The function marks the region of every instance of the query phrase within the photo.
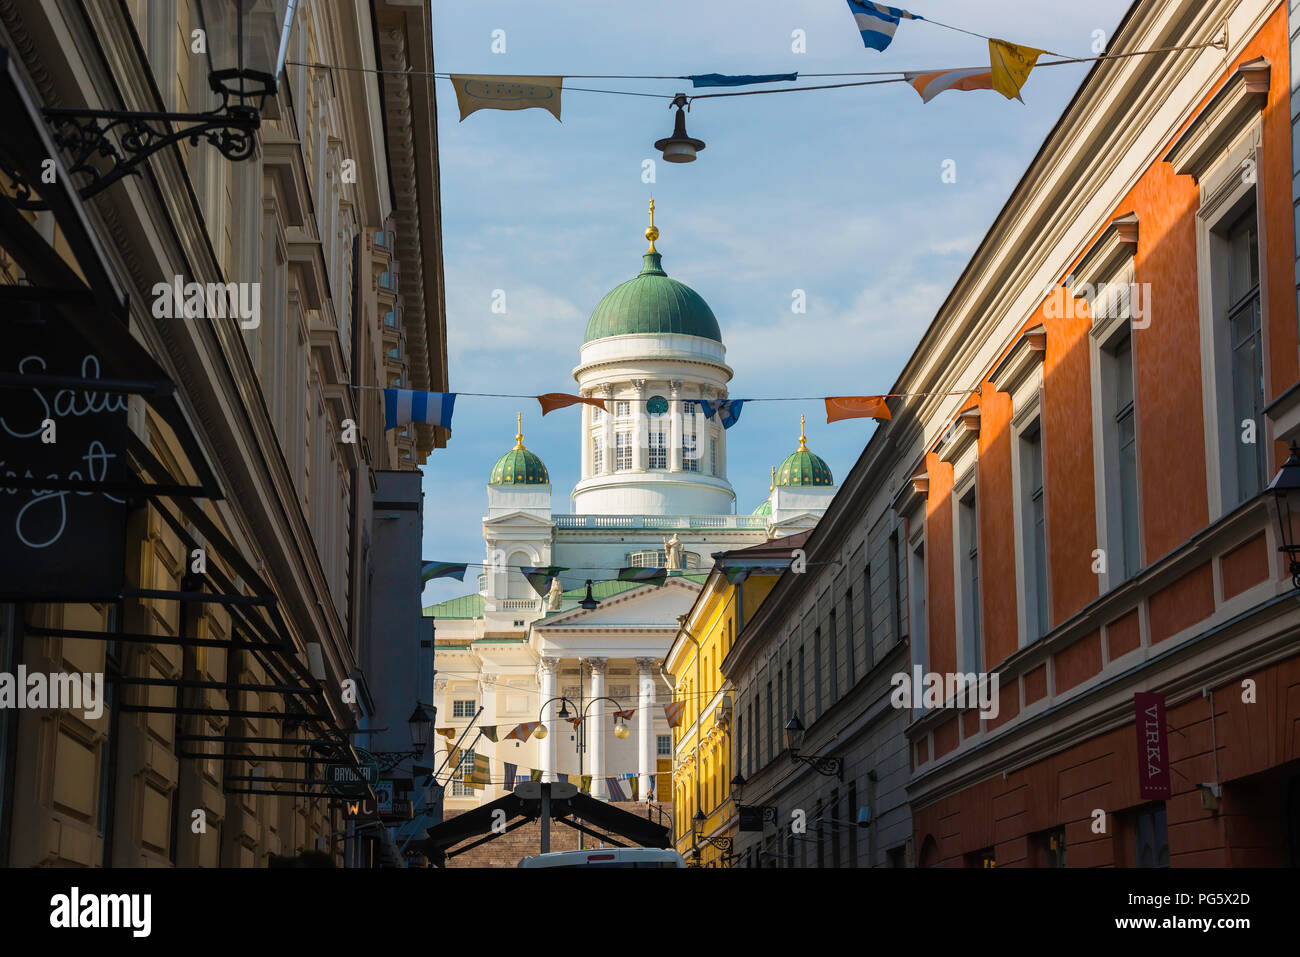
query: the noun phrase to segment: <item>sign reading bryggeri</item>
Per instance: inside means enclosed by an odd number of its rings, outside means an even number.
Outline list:
[[[358,777],[355,771],[348,765],[332,762],[325,765],[324,772],[325,787],[333,793],[343,797],[359,797],[367,795],[367,785],[374,786],[379,782],[379,763],[367,750],[356,749],[362,776]]]

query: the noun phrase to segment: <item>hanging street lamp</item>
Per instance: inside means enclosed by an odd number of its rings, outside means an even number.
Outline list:
[[[1266,490],[1274,496],[1277,505],[1280,539],[1279,550],[1286,556],[1294,587],[1300,590],[1300,545],[1296,540],[1296,531],[1293,521],[1300,517],[1300,448],[1292,441],[1289,456]]]
[[[85,200],[129,175],[137,175],[147,158],[172,145],[187,142],[195,147],[202,139],[217,149],[225,158],[238,163],[255,155],[264,101],[276,95],[297,0],[193,0],[198,26],[186,39],[188,50],[207,59],[209,89],[221,99],[213,109],[199,112],[174,112],[73,108],[44,108],[55,145],[66,155],[68,172],[82,181],[79,193]],[[39,188],[4,168],[14,183],[15,203],[23,209],[44,209],[46,204],[31,194]]]
[[[787,748],[790,752],[792,763],[804,763],[820,774],[828,776],[842,777],[843,761],[838,757],[827,757],[807,756],[800,754],[804,741],[806,730],[796,711],[784,727]]]
[[[690,137],[687,133],[685,124],[684,109],[689,106],[688,99],[684,93],[677,93],[669,107],[677,109],[672,136],[655,141],[654,148],[661,151],[664,161],[675,163],[688,163],[696,160],[698,151],[705,148],[704,141]]]

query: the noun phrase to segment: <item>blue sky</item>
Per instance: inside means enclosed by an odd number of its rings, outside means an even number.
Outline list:
[[[460,123],[451,82],[437,79],[450,382],[453,392],[568,393],[587,318],[604,293],[640,270],[648,198],[654,197],[665,271],[702,294],[718,318],[734,376],[732,397],[879,393],[886,391],[1089,66],[1084,64],[1036,69],[1023,89],[1024,106],[990,91],[945,93],[926,105],[907,84],[697,101],[688,117],[688,131],[708,144],[693,164],[656,163],[656,183],[642,183],[642,162],[660,157],[651,144],[672,130],[668,100],[565,91],[560,124],[546,111],[479,111]],[[986,65],[987,42],[931,24],[905,21],[885,54],[864,49],[845,0],[665,0],[637,5],[606,0],[478,0],[474,3],[433,1],[436,70],[525,75],[840,72]],[[549,466],[555,512],[566,512],[579,469],[578,412],[569,408],[542,418],[535,400],[462,397],[457,403],[452,440],[425,465],[425,559],[482,562],[481,522],[490,467],[513,443],[515,412],[524,412],[525,441]],[[729,435],[729,477],[746,514],[767,495],[770,468],[797,446],[799,413],[807,413],[809,443],[840,479],[856,460],[874,427],[868,419],[827,424],[820,402],[767,402],[748,405]],[[1099,0],[1087,5],[1053,0],[916,0],[915,12],[958,27],[1074,56],[1091,56],[1095,30],[1109,36],[1128,6],[1127,0]],[[569,80],[566,85],[669,94],[688,89],[689,81]],[[473,568],[463,584],[443,579],[426,587],[425,604],[473,591]],[[795,289],[807,293],[806,314],[790,311]],[[494,289],[505,291],[506,314],[491,312]],[[806,54],[792,53],[792,30],[806,35]],[[504,30],[506,53],[492,53],[494,30]],[[956,182],[940,178],[946,159],[955,162]]]

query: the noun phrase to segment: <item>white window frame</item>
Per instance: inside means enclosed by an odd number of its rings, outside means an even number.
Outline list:
[[[977,563],[979,552],[979,508],[974,447],[962,460],[958,474],[962,477],[954,484],[951,496],[954,560],[953,564],[955,607],[954,619],[957,624],[957,671],[962,672],[973,670],[978,673],[984,670],[982,639],[982,619],[978,593],[971,595],[969,573],[969,553],[972,543],[967,541],[962,526],[962,502],[968,495],[975,496],[974,508],[975,518],[974,532]],[[973,669],[968,667],[972,652],[972,639],[981,651]]]
[[[1115,314],[1113,309],[1095,320],[1089,335],[1096,528],[1097,547],[1105,553],[1105,567],[1097,574],[1099,594],[1103,594],[1133,577],[1142,568],[1145,549],[1141,451],[1142,447],[1136,356],[1139,328],[1132,326],[1131,306],[1127,302],[1122,314]],[[1129,339],[1129,359],[1133,384],[1133,414],[1136,450],[1136,500],[1133,504],[1137,519],[1138,546],[1137,567],[1128,568],[1124,553],[1123,487],[1120,478],[1120,450],[1115,429],[1114,397],[1116,381],[1115,348],[1126,335]],[[1133,264],[1130,258],[1110,282],[1128,285],[1136,282]]]
[[[472,718],[477,711],[477,699],[453,699],[452,706],[452,719],[468,718]],[[461,705],[470,705],[467,711]]]
[[[669,436],[666,431],[652,427],[648,433],[647,460],[647,468],[654,470],[667,470],[669,465]]]
[[[1021,403],[1020,410],[1012,416],[1011,432],[1013,499],[1013,521],[1015,537],[1016,577],[1017,594],[1022,598],[1017,602],[1018,646],[1022,648],[1042,638],[1051,629],[1050,523],[1046,520],[1050,514],[1046,453],[1046,437],[1041,418],[1041,371],[1031,397]],[[1025,488],[1021,450],[1025,433],[1038,429],[1041,465],[1043,470],[1044,566],[1041,570],[1032,566],[1029,552],[1031,530],[1028,525],[1028,508],[1031,491]],[[1047,628],[1039,635],[1037,620],[1031,620],[1031,597],[1033,612],[1039,612],[1037,578],[1042,573],[1045,579],[1042,595],[1046,605]]]
[[[604,473],[604,451],[603,432],[597,431],[591,435],[592,447],[592,475],[600,475]]]
[[[633,450],[634,444],[632,431],[623,430],[615,433],[615,450],[614,471],[619,472],[631,471],[633,467]]]

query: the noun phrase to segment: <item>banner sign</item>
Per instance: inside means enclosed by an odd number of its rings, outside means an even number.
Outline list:
[[[1168,752],[1168,734],[1166,722],[1165,697],[1160,693],[1137,692],[1134,697],[1138,744],[1139,794],[1143,800],[1168,800],[1171,794],[1170,771]]]
[[[95,483],[127,481],[127,395],[97,391],[90,382],[114,375],[66,329],[51,322],[14,320],[6,325],[6,343],[0,369],[9,374],[71,377],[88,380],[86,388],[52,388],[46,385],[0,390],[0,598],[55,601],[116,599],[124,585],[126,499],[103,492],[2,487],[4,478],[42,478]]]

